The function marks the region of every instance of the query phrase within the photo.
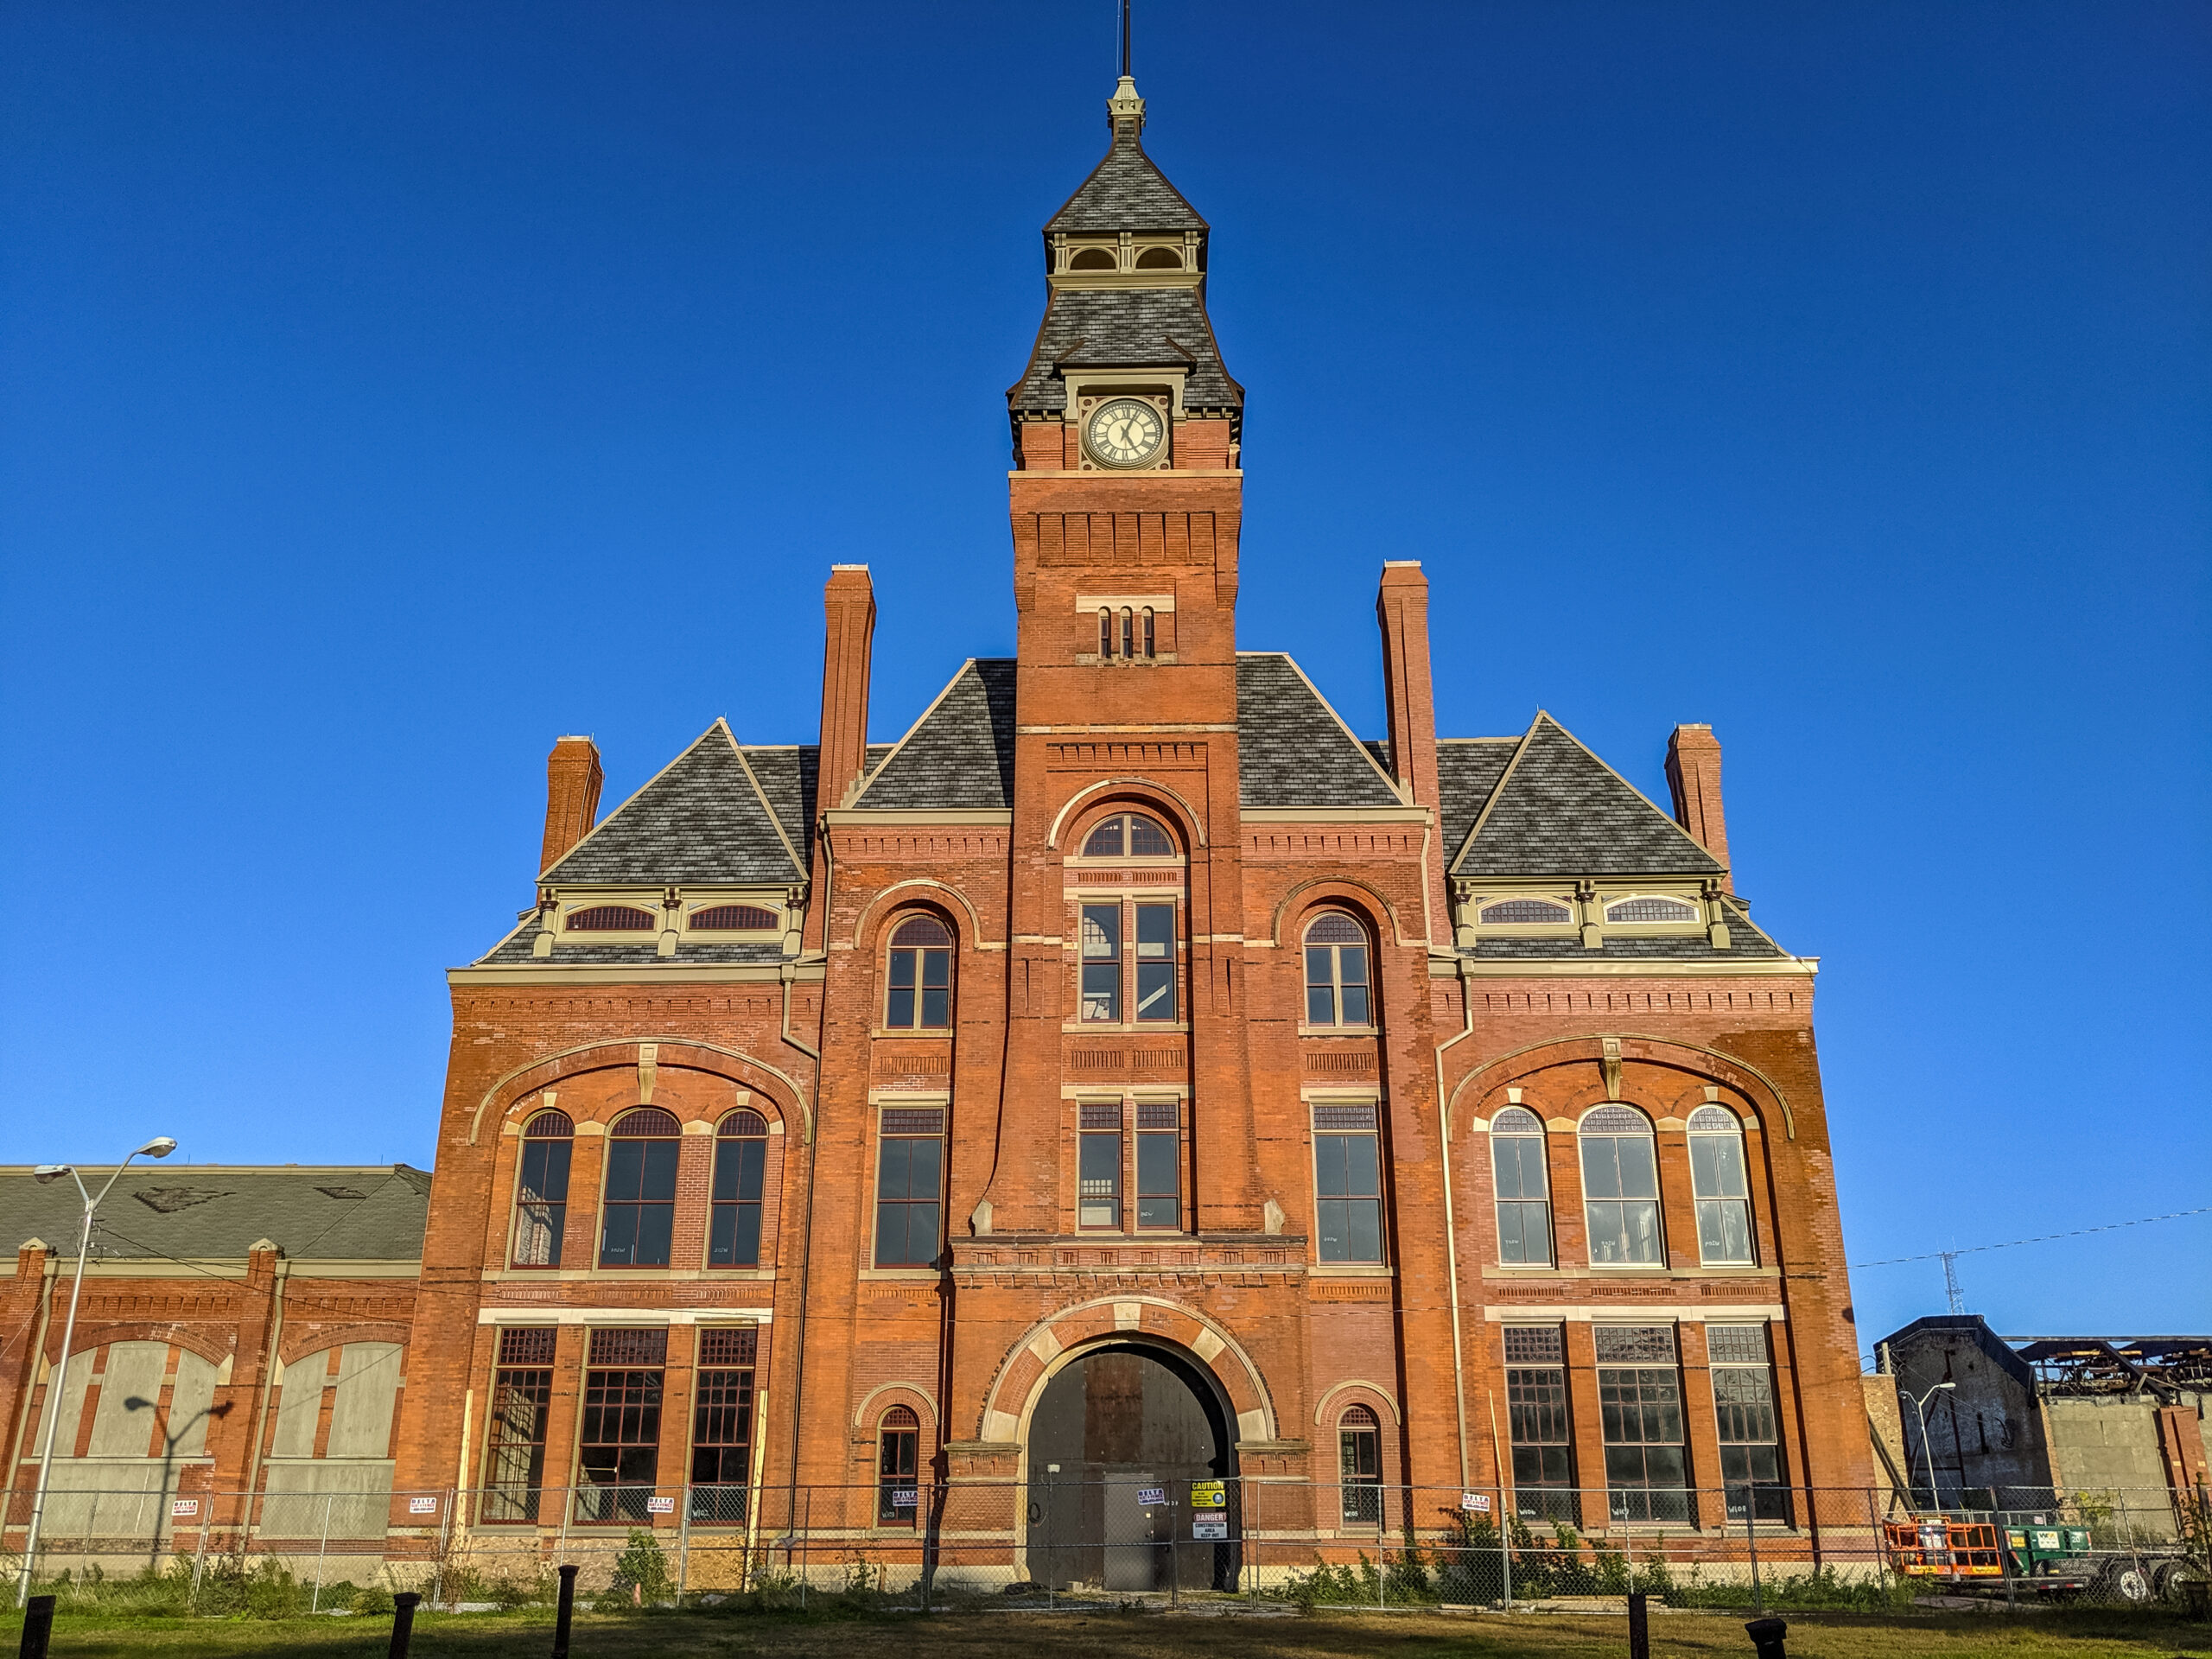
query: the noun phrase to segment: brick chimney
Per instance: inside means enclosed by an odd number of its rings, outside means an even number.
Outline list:
[[[1675,817],[1686,831],[1725,867],[1730,864],[1721,792],[1721,748],[1708,724],[1678,724],[1669,740],[1666,766]],[[1722,878],[1723,889],[1732,892],[1732,872]]]
[[[866,565],[833,565],[825,590],[825,648],[816,811],[840,808],[865,765],[872,639],[875,609],[869,569]]]
[[[1386,561],[1381,576],[1377,600],[1393,776],[1415,804],[1438,810],[1440,796],[1427,613],[1429,588],[1418,561]],[[1429,934],[1433,944],[1450,942],[1450,917],[1445,904],[1442,870],[1452,850],[1432,844],[1427,874]]]
[[[584,736],[560,736],[548,757],[548,797],[539,872],[549,870],[587,835],[595,824],[603,779],[601,756],[593,740]]]

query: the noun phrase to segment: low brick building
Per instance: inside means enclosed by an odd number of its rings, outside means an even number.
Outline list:
[[[1272,1492],[1269,1529],[1319,1541],[1433,1522],[1466,1490],[1593,1529],[1724,1527],[1724,1487],[1761,1480],[1766,1518],[1812,1529],[1804,1487],[1865,1485],[1871,1471],[1812,1020],[1815,964],[1770,940],[1732,889],[1714,733],[1683,724],[1667,741],[1672,813],[1651,804],[1545,712],[1505,736],[1440,736],[1431,700],[1430,585],[1417,563],[1384,560],[1377,591],[1388,730],[1357,736],[1288,655],[1239,647],[1243,401],[1208,321],[1209,227],[1144,152],[1144,105],[1126,77],[1109,102],[1110,149],[1044,230],[1047,305],[1030,361],[1008,392],[1014,658],[963,662],[894,744],[868,742],[874,594],[865,567],[830,572],[819,741],[762,744],[719,721],[603,819],[601,756],[583,738],[556,743],[533,903],[479,961],[451,971],[454,1037],[397,1421],[396,1491],[472,1491],[454,1522],[520,1536],[592,1524],[777,1528],[833,1490],[853,1535],[933,1525],[950,1492],[973,1497],[965,1534],[1001,1539],[1030,1573],[1079,1579],[1098,1565],[1053,1553],[1103,1528],[1116,1478],[1221,1479]],[[1477,637],[1471,582],[1455,575],[1447,638]]]

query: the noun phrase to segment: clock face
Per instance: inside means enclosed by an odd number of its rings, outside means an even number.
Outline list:
[[[1090,415],[1084,428],[1085,446],[1094,459],[1107,467],[1130,467],[1146,465],[1158,457],[1166,432],[1160,411],[1152,404],[1135,398],[1122,397],[1106,401]]]

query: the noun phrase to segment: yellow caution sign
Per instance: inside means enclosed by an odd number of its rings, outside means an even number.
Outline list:
[[[1192,1482],[1190,1490],[1190,1502],[1192,1509],[1226,1509],[1225,1483],[1222,1481]]]

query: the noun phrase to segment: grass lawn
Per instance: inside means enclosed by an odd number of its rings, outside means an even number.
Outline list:
[[[1323,1614],[1267,1618],[1089,1611],[1056,1614],[970,1612],[929,1616],[666,1613],[640,1616],[577,1615],[571,1651],[578,1659],[678,1659],[678,1656],[772,1655],[805,1659],[850,1659],[855,1653],[896,1653],[903,1659],[1016,1659],[1108,1652],[1143,1659],[1430,1659],[1430,1656],[1598,1656],[1616,1659],[1626,1650],[1625,1619],[1567,1615],[1467,1616]],[[1986,1654],[2012,1659],[2212,1659],[2212,1626],[2151,1616],[2041,1611],[2016,1617],[1974,1614],[1806,1614],[1789,1617],[1791,1659],[1944,1659]],[[389,1619],[366,1617],[266,1621],[103,1617],[66,1613],[54,1625],[53,1659],[152,1654],[384,1658],[389,1640]],[[509,1614],[418,1615],[412,1652],[423,1659],[542,1659],[550,1652],[551,1615],[536,1609]],[[1667,1613],[1651,1619],[1654,1656],[1751,1655],[1740,1618]],[[0,1623],[0,1653],[16,1646],[22,1620],[12,1612]]]

